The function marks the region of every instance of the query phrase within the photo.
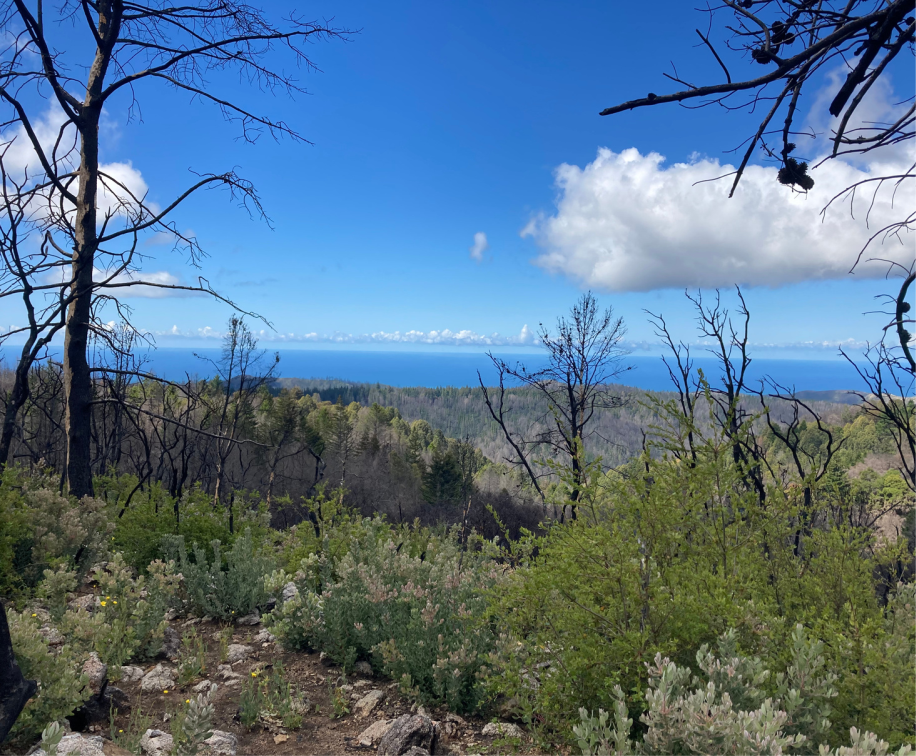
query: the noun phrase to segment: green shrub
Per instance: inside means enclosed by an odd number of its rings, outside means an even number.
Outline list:
[[[148,491],[139,492],[117,520],[111,547],[123,553],[129,565],[141,573],[151,561],[167,559],[170,555],[164,536],[182,536],[188,549],[203,547],[211,558],[210,544],[217,539],[223,546],[231,546],[237,536],[230,531],[228,511],[222,506],[214,507],[211,498],[198,489],[191,490],[177,500],[169,496],[159,484],[153,484]],[[262,509],[236,504],[236,524],[240,533],[246,527],[251,528],[257,539],[268,530]],[[119,485],[116,491],[108,490],[107,495],[119,502],[118,511],[122,508],[121,499],[127,497]]]
[[[776,676],[778,697],[769,698],[765,687],[770,674],[759,658],[746,658],[737,652],[735,632],[729,632],[719,639],[717,656],[702,646],[695,659],[703,677],[694,676],[689,668],[681,667],[658,654],[649,668],[649,688],[644,692],[645,711],[639,718],[645,730],[632,741],[632,723],[625,694],[619,685],[614,688],[613,724],[602,708],[595,717],[584,708],[580,709],[580,723],[572,729],[583,756],[645,754],[781,754],[784,750],[810,752],[817,743],[821,755],[840,754],[863,756],[887,753],[888,745],[872,734],[851,729],[852,748],[832,752],[822,737],[829,728],[829,700],[837,695],[832,686],[836,676],[824,671],[823,644],[809,640],[800,624],[793,633],[792,660],[787,674]],[[901,756],[913,752],[908,745],[897,751]]]
[[[239,699],[239,715],[242,723],[249,731],[259,725],[268,727],[281,726],[288,728],[299,728],[309,707],[309,701],[301,695],[287,679],[282,662],[278,661],[270,672],[253,672],[244,685]]]
[[[82,659],[72,645],[66,644],[56,653],[50,649],[47,642],[40,632],[39,618],[32,616],[31,612],[18,613],[8,608],[7,613],[15,656],[24,676],[38,681],[38,692],[26,705],[10,734],[11,742],[22,745],[30,744],[39,737],[46,726],[69,715],[91,696],[87,678],[81,672]]]
[[[481,703],[482,691],[477,677],[493,645],[493,634],[480,620],[485,607],[484,592],[498,580],[502,572],[485,552],[461,551],[455,532],[438,537],[425,532],[425,548],[416,557],[408,553],[410,545],[399,539],[404,529],[393,529],[380,519],[363,521],[361,535],[336,565],[324,554],[303,560],[296,575],[274,574],[271,586],[276,588],[294,576],[299,592],[296,597],[278,606],[267,619],[273,631],[288,647],[321,649],[347,669],[358,660],[367,660],[377,669],[399,681],[403,690],[429,703],[444,704],[457,713],[472,711]]]
[[[164,629],[166,625],[165,614],[170,602],[177,592],[179,579],[175,572],[173,563],[154,562],[148,566],[148,574],[134,578],[131,571],[120,554],[115,554],[104,567],[97,567],[92,573],[98,588],[98,604],[91,613],[82,609],[66,611],[60,623],[61,629],[69,640],[85,651],[96,651],[105,664],[119,666],[132,659],[141,661],[155,656],[161,648]]]
[[[75,570],[80,577],[102,558],[107,551],[113,526],[109,521],[108,507],[102,499],[85,497],[80,502],[57,492],[57,482],[46,476],[31,476],[14,466],[3,470],[0,488],[0,593],[11,595],[26,593],[36,586],[47,569],[53,569],[61,565]]]
[[[900,610],[884,611],[878,597],[876,575],[891,574],[906,545],[881,543],[866,528],[828,527],[825,512],[815,512],[821,525],[805,535],[802,555],[795,554],[799,504],[776,481],[767,481],[764,504],[735,467],[730,445],[715,438],[698,447],[695,461],[647,455],[622,473],[594,474],[579,500],[575,522],[552,525],[543,537],[529,539],[529,554],[494,592],[488,615],[500,632],[488,682],[489,691],[533,727],[543,727],[545,738],[563,741],[580,709],[613,711],[616,685],[627,691],[643,690],[648,682],[644,661],[658,654],[685,668],[699,648],[733,627],[741,647],[763,659],[769,670],[790,670],[794,627],[801,622],[824,647],[825,665],[837,676],[832,727],[823,737],[832,747],[847,741],[850,727],[871,729],[895,747],[912,738],[914,672],[912,626],[899,622]],[[773,679],[768,695],[778,695]]]
[[[183,536],[165,538],[167,551],[176,561],[184,578],[183,583],[184,594],[190,605],[197,613],[219,619],[226,619],[251,613],[266,602],[267,596],[264,581],[274,567],[273,559],[256,548],[250,528],[235,540],[224,558],[221,541],[215,540],[211,543],[213,558],[209,560],[206,552],[201,545],[194,545],[194,560],[189,559]]]

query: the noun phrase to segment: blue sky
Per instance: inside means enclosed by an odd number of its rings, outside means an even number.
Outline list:
[[[644,349],[656,341],[643,309],[664,313],[678,338],[694,340],[693,321],[682,289],[742,282],[752,314],[752,341],[774,356],[834,357],[837,344],[874,340],[883,321],[861,313],[874,308],[873,297],[892,288],[872,269],[845,276],[857,253],[862,224],[837,211],[819,228],[815,220],[831,187],[849,173],[827,172],[808,198],[784,199],[767,168],[748,178],[745,196],[723,201],[700,188],[683,200],[695,180],[712,175],[758,122],[749,114],[662,107],[602,118],[599,109],[672,86],[662,75],[672,59],[692,81],[716,78],[715,62],[694,44],[694,27],[705,22],[689,2],[633,3],[542,2],[380,3],[313,2],[299,12],[359,31],[348,40],[314,44],[310,52],[321,73],[300,73],[309,94],[292,100],[247,89],[231,78],[213,80],[212,88],[294,124],[312,145],[264,139],[245,145],[212,107],[159,87],[138,90],[143,121],[127,122],[125,102],[115,103],[108,114],[103,161],[129,163],[162,205],[197,171],[237,170],[257,185],[274,228],[250,217],[217,191],[196,198],[175,216],[177,227],[192,231],[210,255],[197,272],[166,246],[148,245],[147,274],[188,282],[201,273],[222,293],[271,321],[261,344],[327,348],[459,348],[453,344],[497,333],[532,349],[528,333],[566,312],[582,291],[590,287],[627,322],[630,340]],[[213,345],[230,313],[227,306],[201,296],[131,297],[136,325],[155,334],[161,345]],[[914,91],[911,61],[892,75],[896,93]],[[801,108],[820,126],[814,90]],[[16,323],[15,307],[0,308],[2,321]],[[291,8],[273,0],[265,6],[279,16]],[[603,260],[608,248],[624,250],[612,265]],[[895,101],[895,92],[886,91],[876,109]],[[911,238],[901,254],[913,258]]]

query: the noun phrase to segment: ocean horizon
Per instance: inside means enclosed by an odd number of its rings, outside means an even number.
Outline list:
[[[278,376],[299,379],[338,380],[357,383],[376,383],[400,387],[420,386],[428,388],[478,386],[478,371],[488,385],[495,383],[498,373],[485,353],[362,351],[281,349]],[[759,358],[752,361],[749,372],[752,385],[766,377],[796,391],[836,391],[866,389],[854,367],[843,360],[820,360]],[[197,349],[164,347],[148,350],[144,370],[170,380],[211,377],[215,371],[209,360],[217,361],[222,353],[218,348]],[[629,355],[620,363],[632,368],[621,373],[614,382],[646,390],[663,391],[673,389],[670,377],[661,356]],[[537,370],[546,363],[542,355],[501,353],[497,355],[511,364],[518,362]],[[694,369],[701,369],[714,386],[717,380],[718,366],[712,357],[704,355],[694,358]],[[0,360],[10,368],[18,357],[18,348],[4,345],[0,350]],[[52,359],[60,359],[60,348],[54,348],[50,354]],[[276,350],[265,350],[268,359]]]

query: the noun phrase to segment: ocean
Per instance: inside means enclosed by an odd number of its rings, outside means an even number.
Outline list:
[[[306,350],[280,350],[279,376],[293,378],[337,379],[351,382],[376,383],[394,386],[455,387],[478,385],[478,370],[488,386],[495,381],[497,373],[485,353],[475,353]],[[752,382],[768,376],[783,385],[802,391],[855,390],[865,388],[853,366],[842,360],[753,359],[749,372]],[[208,360],[219,360],[220,349],[159,348],[150,350],[146,369],[168,379],[181,380],[186,376],[209,377],[213,371]],[[672,386],[667,370],[660,356],[631,356],[624,361],[633,368],[619,376],[615,382],[649,390],[670,390]],[[544,364],[544,358],[536,354],[505,354],[496,355],[513,364],[518,360],[533,370]],[[695,367],[702,369],[710,380],[719,374],[713,358],[703,356],[695,358]],[[4,366],[12,366],[18,353],[17,348],[4,346],[0,350]],[[60,359],[60,350],[53,350],[52,357]]]

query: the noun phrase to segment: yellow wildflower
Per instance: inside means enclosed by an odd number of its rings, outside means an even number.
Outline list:
[[[103,600],[103,601],[100,602],[101,606],[103,606],[103,607],[107,605],[107,602]]]

